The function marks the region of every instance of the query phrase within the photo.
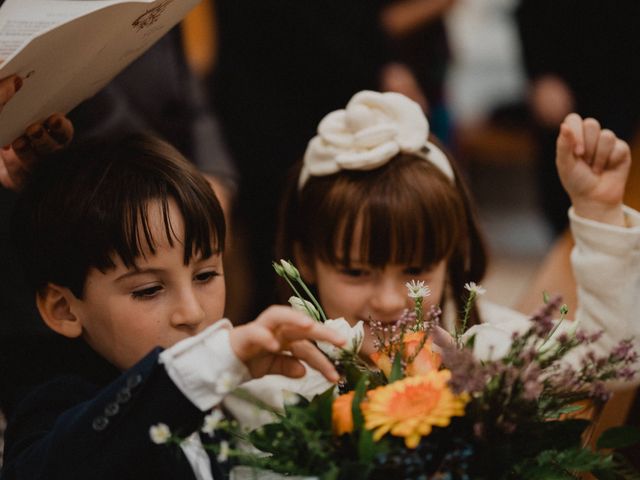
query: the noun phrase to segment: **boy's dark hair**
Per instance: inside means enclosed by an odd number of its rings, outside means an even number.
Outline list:
[[[154,254],[157,242],[151,235],[148,214],[149,201],[160,201],[166,237],[171,246],[176,240],[169,218],[169,199],[174,200],[184,220],[184,263],[188,263],[193,255],[199,254],[206,258],[223,250],[225,239],[225,225],[223,211],[208,182],[176,149],[161,140],[148,136],[134,135],[117,142],[84,144],[57,154],[40,162],[34,170],[16,205],[13,216],[12,234],[29,282],[34,291],[41,291],[49,282],[69,288],[78,298],[82,298],[85,280],[90,269],[95,268],[103,272],[114,267],[113,257],[117,254],[126,266],[133,266],[146,247]]]

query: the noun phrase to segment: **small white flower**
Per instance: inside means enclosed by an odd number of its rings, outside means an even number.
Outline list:
[[[224,394],[228,393],[234,389],[238,385],[239,381],[238,376],[229,372],[223,372],[218,380],[216,384],[216,392],[220,394]]]
[[[300,274],[296,267],[295,267],[289,262],[281,258],[280,263],[282,267],[283,267],[284,271],[288,277],[292,279],[296,279],[300,278]]]
[[[290,406],[294,405],[298,403],[299,398],[298,394],[288,390],[283,390],[282,392],[282,396],[284,405],[289,406]]]
[[[219,423],[224,417],[223,413],[219,409],[215,409],[209,414],[204,418],[203,426],[201,427],[201,431],[209,435],[213,435],[213,433],[217,427]]]
[[[464,285],[464,288],[470,292],[480,296],[480,295],[484,295],[486,293],[486,289],[480,285],[479,285],[474,282],[469,282]]]
[[[424,281],[418,281],[412,280],[406,283],[405,285],[408,290],[408,296],[414,299],[423,298],[429,296],[431,292],[428,286],[426,286]]]
[[[229,444],[228,442],[223,440],[220,444],[220,448],[219,452],[217,456],[217,461],[221,463],[225,462],[228,460],[230,451]]]
[[[159,423],[151,426],[149,430],[149,435],[152,441],[156,444],[163,444],[167,442],[171,437],[171,433],[170,429],[165,423]]]
[[[310,302],[295,296],[291,296],[288,300],[289,303],[293,309],[309,316],[319,321],[320,315],[318,311],[314,305]]]
[[[364,328],[362,320],[358,321],[353,327],[342,317],[334,320],[330,319],[324,322],[325,326],[342,334],[347,340],[344,347],[341,349],[327,342],[318,341],[317,343],[319,348],[332,359],[340,359],[342,350],[349,352],[358,353],[362,345],[364,338]]]

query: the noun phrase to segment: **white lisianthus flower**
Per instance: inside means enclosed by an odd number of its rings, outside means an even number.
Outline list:
[[[474,282],[469,282],[464,285],[464,288],[469,291],[469,292],[474,293],[479,296],[483,295],[486,293],[486,289],[480,285],[479,285]]]
[[[426,285],[424,281],[418,281],[412,280],[406,283],[405,285],[408,290],[408,296],[414,299],[423,298],[429,296],[431,293],[430,288]]]
[[[338,332],[347,339],[344,348],[339,348],[327,342],[318,341],[317,343],[319,348],[332,359],[339,359],[342,351],[351,352],[357,354],[361,348],[364,338],[364,328],[362,320],[358,321],[356,325],[352,327],[343,317],[336,319],[330,319],[324,322],[324,325]]]
[[[201,431],[209,435],[213,435],[213,433],[217,427],[219,423],[224,417],[223,413],[219,409],[215,409],[209,414],[204,418],[203,426],[201,427]]]
[[[465,345],[474,336],[473,349],[474,357],[482,361],[495,361],[504,358],[510,350],[514,333],[523,333],[529,328],[530,324],[526,319],[519,320],[520,319],[497,323],[485,323],[472,326],[462,335],[461,339]]]
[[[229,443],[228,442],[224,440],[220,442],[220,449],[217,456],[217,461],[221,463],[225,462],[228,460],[230,451]]]
[[[320,315],[313,303],[295,296],[291,296],[288,300],[289,303],[293,309],[309,316],[313,318],[318,321],[320,321]]]
[[[284,272],[288,277],[292,279],[296,279],[300,278],[300,274],[297,268],[295,267],[289,262],[281,258],[280,263]]]
[[[285,406],[290,406],[295,405],[297,404],[299,400],[299,396],[297,393],[287,390],[283,390],[282,392],[282,396],[283,402]]]
[[[170,428],[165,423],[159,423],[151,426],[149,430],[149,435],[152,441],[156,444],[163,444],[167,442],[170,438],[171,434]]]

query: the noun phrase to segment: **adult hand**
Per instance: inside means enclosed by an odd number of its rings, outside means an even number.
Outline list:
[[[622,205],[625,187],[631,164],[631,153],[627,143],[617,138],[611,130],[602,129],[598,121],[592,118],[582,119],[578,114],[572,113],[567,116],[561,126],[557,142],[556,163],[561,182],[571,198],[576,214],[582,217],[621,226],[625,225]]]
[[[22,86],[22,79],[19,77],[14,75],[14,76],[3,78],[5,79],[0,80],[0,113],[6,104],[15,94]]]
[[[74,131],[70,120],[60,114],[54,114],[41,123],[33,124],[26,129],[25,134],[16,139],[9,145],[4,146],[0,151],[0,184],[6,188],[18,190],[22,187],[34,162],[47,155],[67,147],[72,140]]]

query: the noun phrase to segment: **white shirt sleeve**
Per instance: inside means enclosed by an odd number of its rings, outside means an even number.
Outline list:
[[[229,340],[229,332],[233,327],[229,320],[223,319],[194,336],[181,341],[160,353],[159,362],[164,365],[169,377],[186,397],[203,412],[209,410],[221,402],[224,396],[234,389],[242,382],[250,379],[248,369],[237,357],[231,347]]]
[[[625,215],[628,227],[621,227],[597,222],[580,217],[571,209],[569,213],[575,245],[571,255],[572,264],[578,288],[578,306],[575,318],[581,329],[592,332],[602,330],[604,334],[600,340],[591,347],[600,353],[608,353],[620,340],[636,337],[636,349],[640,335],[640,318],[637,314],[640,310],[640,213],[630,208],[625,207]]]

